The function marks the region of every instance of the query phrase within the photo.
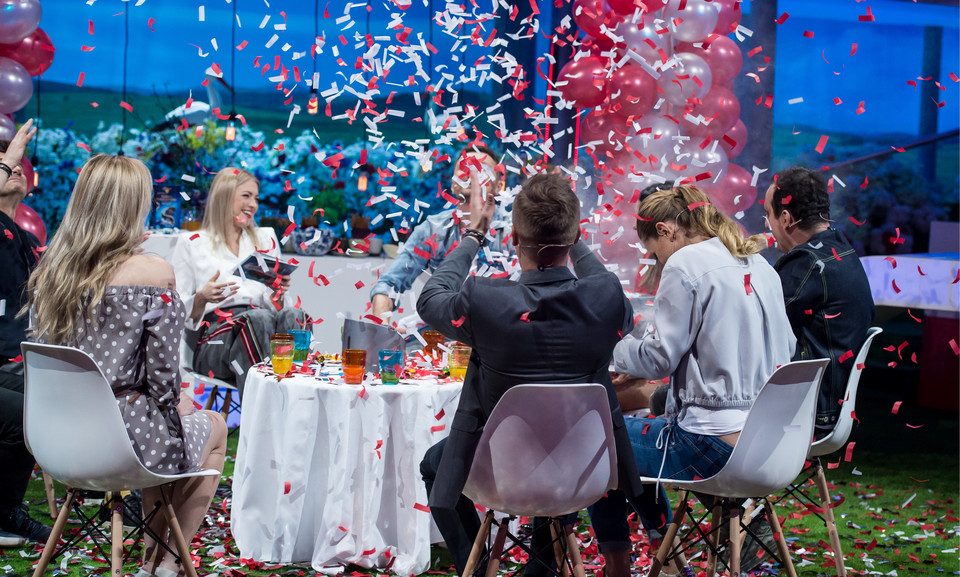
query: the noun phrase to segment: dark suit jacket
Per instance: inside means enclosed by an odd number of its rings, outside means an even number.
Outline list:
[[[447,337],[464,342],[473,348],[458,406],[430,497],[430,507],[453,509],[466,482],[484,424],[505,390],[520,383],[601,383],[607,388],[616,440],[619,471],[619,488],[630,498],[642,492],[633,452],[608,371],[614,345],[633,328],[632,309],[616,276],[606,270],[585,245],[577,244],[571,251],[577,276],[565,266],[522,272],[519,282],[500,278],[467,277],[472,259],[478,251],[476,242],[467,239],[451,252],[426,284],[416,306],[422,319]]]

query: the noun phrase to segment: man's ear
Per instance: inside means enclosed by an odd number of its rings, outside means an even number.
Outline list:
[[[787,208],[782,209],[778,219],[782,227],[790,227],[796,225],[797,221],[793,216]]]
[[[519,246],[519,239],[516,230],[514,226],[512,226],[511,229],[511,237],[512,245],[515,246]]]

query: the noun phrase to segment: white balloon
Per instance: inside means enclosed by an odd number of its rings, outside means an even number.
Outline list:
[[[624,41],[623,49],[627,52],[636,54],[652,66],[656,63],[661,61],[661,49],[668,60],[673,53],[673,44],[672,35],[667,27],[658,28],[654,26],[653,18],[648,15],[632,23],[632,18],[628,17],[616,27],[615,34],[623,37]]]
[[[674,65],[662,71],[658,84],[663,91],[667,101],[678,106],[683,106],[692,97],[700,99],[709,92],[712,85],[712,74],[708,65],[704,59],[694,53],[683,52],[675,54],[675,59],[669,62]]]
[[[663,11],[663,17],[674,30],[674,36],[677,41],[688,42],[696,42],[704,39],[715,29],[719,16],[719,4],[708,0],[669,0]],[[684,9],[680,9],[681,4],[684,4]],[[679,19],[678,25],[673,23]]]

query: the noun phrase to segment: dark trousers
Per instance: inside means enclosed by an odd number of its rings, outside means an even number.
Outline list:
[[[18,372],[11,371],[12,367],[10,363],[0,369],[0,509],[18,508],[22,503],[35,462],[33,457],[26,448],[23,432],[23,410],[24,398],[23,393],[24,379],[22,370]]]
[[[431,507],[431,514],[449,550],[459,576],[463,575],[473,544],[479,532],[481,524],[477,509],[472,501],[462,494],[454,509]],[[531,540],[531,548],[538,553],[537,558],[552,568],[555,564],[548,520],[536,517],[533,521],[533,534]],[[426,487],[428,498],[431,493],[446,442],[446,438],[429,448],[420,464],[420,471]],[[547,574],[547,570],[532,558],[523,574],[528,577]],[[569,522],[577,517],[574,513]]]

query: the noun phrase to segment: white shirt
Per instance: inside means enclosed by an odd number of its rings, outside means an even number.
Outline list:
[[[255,252],[254,245],[245,231],[241,233],[238,255],[234,255],[224,243],[215,246],[212,237],[208,232],[202,230],[180,233],[171,262],[175,273],[177,290],[186,307],[187,314],[186,329],[196,330],[202,317],[219,308],[246,305],[257,307],[273,307],[271,300],[273,293],[270,287],[254,280],[242,279],[232,274],[237,265]],[[234,295],[218,303],[207,303],[199,320],[195,322],[188,316],[192,310],[195,296],[217,271],[221,272],[216,282],[236,281],[239,289]],[[258,240],[262,254],[275,258],[280,258],[280,247],[273,228],[257,228]],[[293,306],[293,301],[289,290],[283,296],[284,306]]]

